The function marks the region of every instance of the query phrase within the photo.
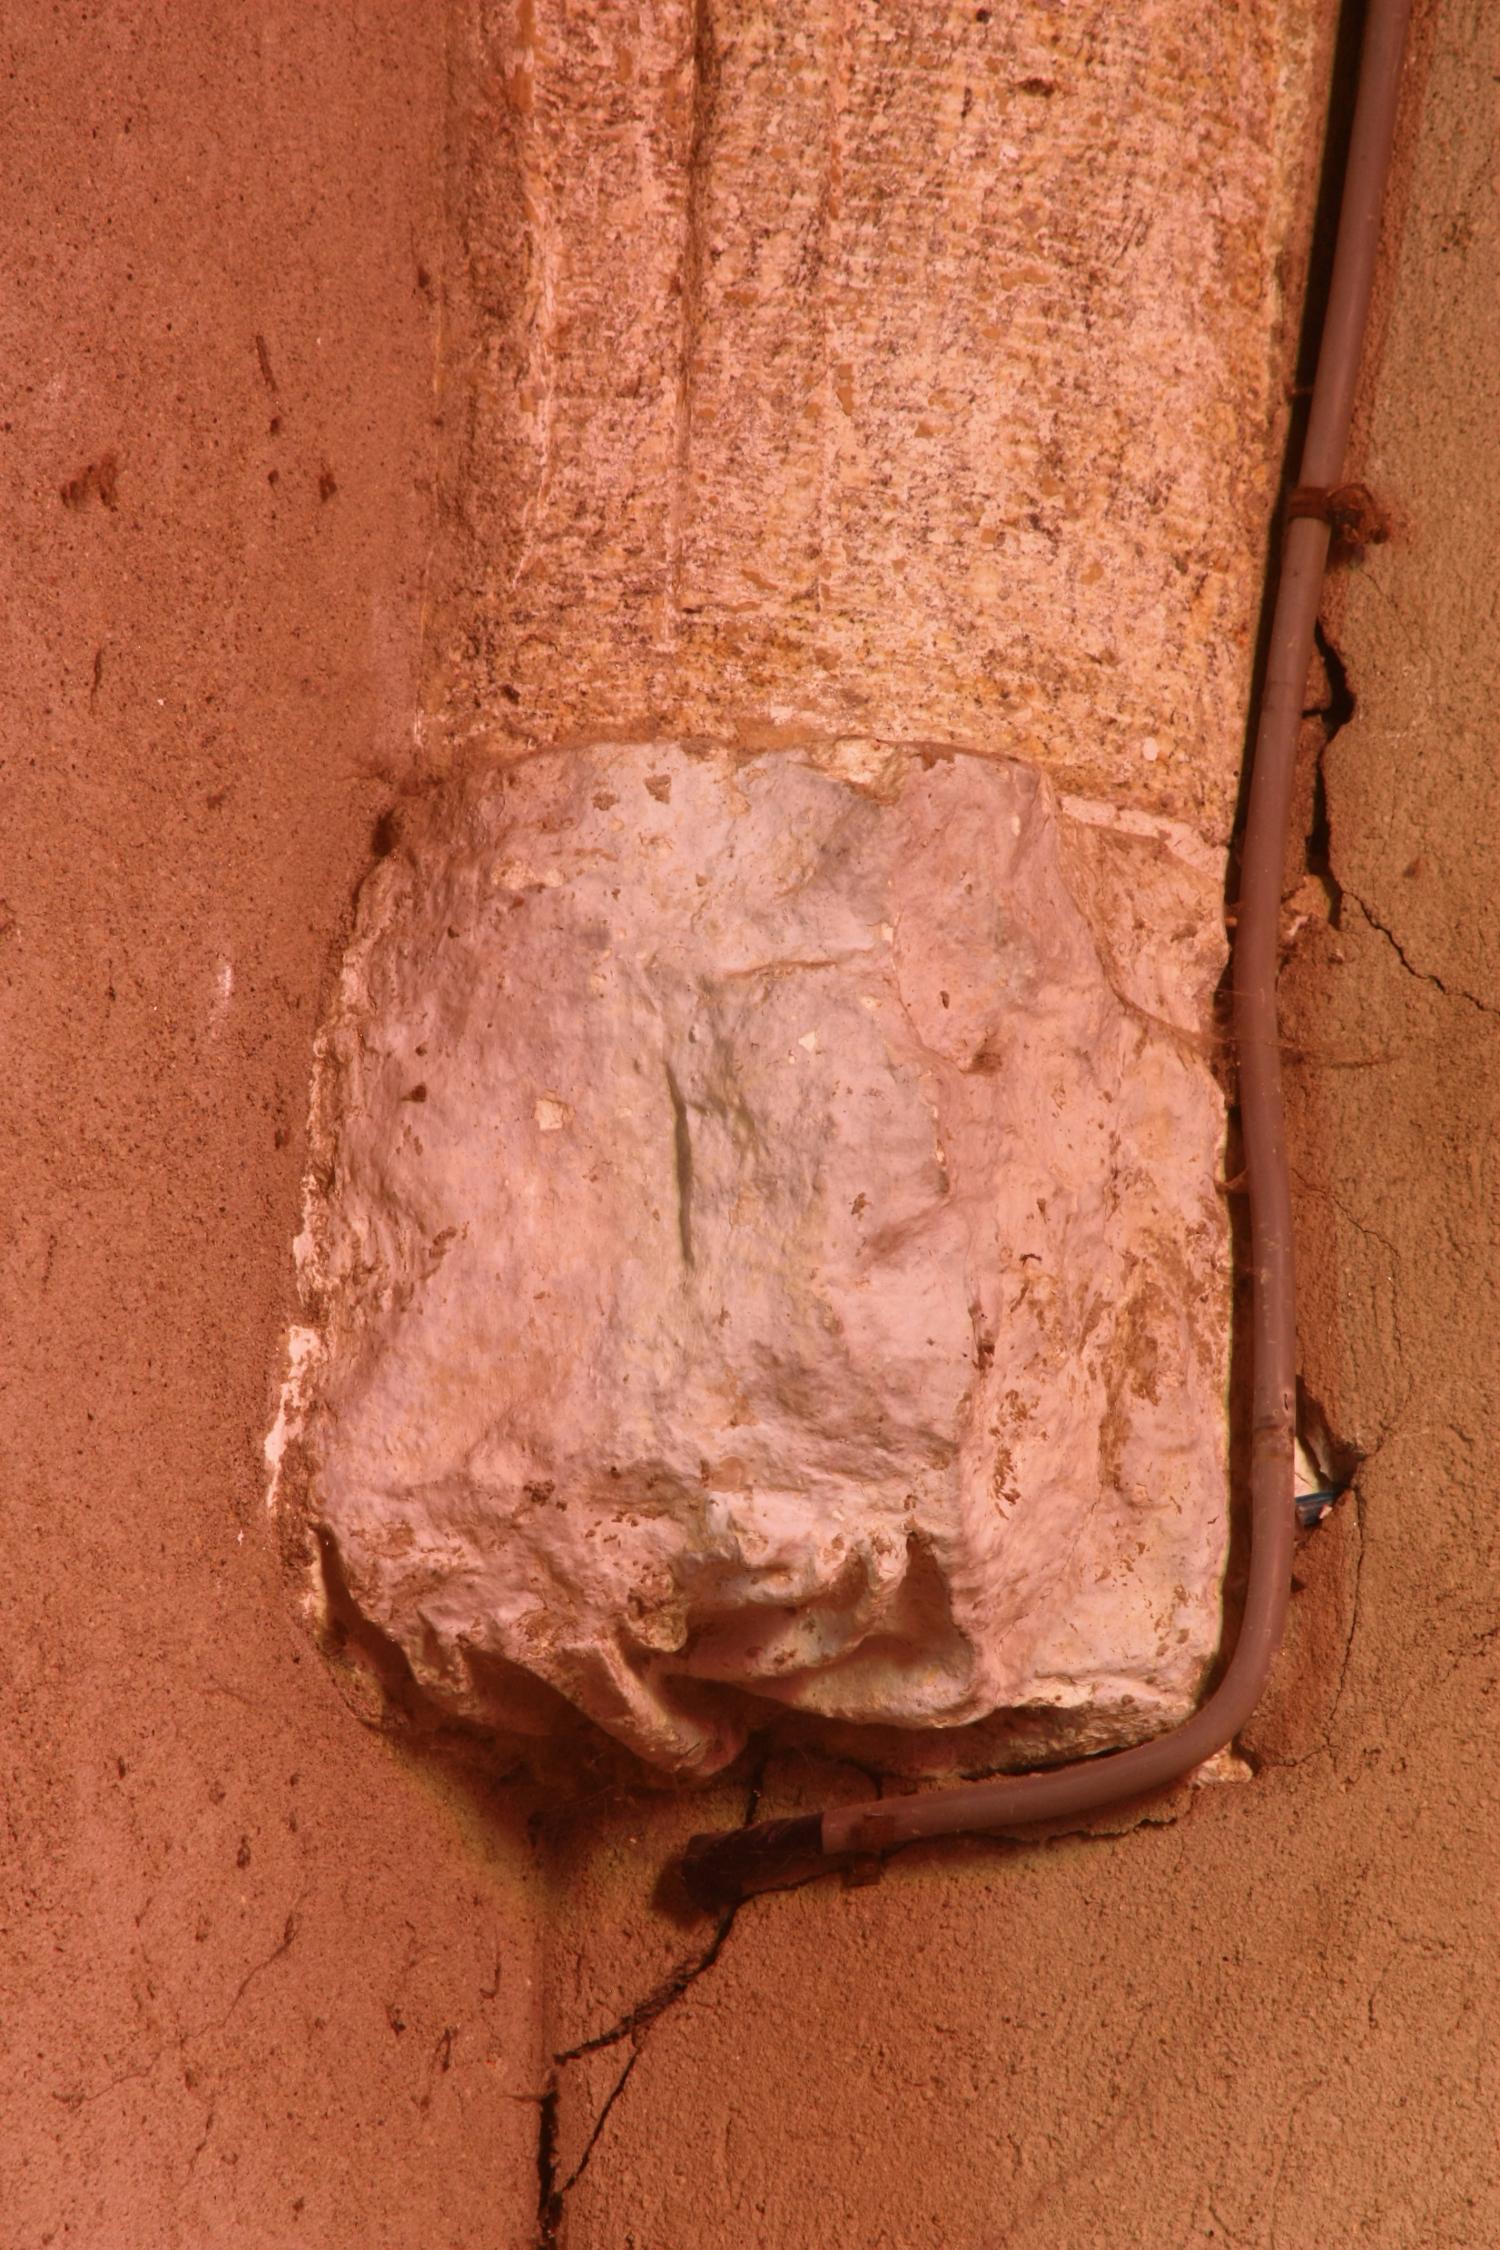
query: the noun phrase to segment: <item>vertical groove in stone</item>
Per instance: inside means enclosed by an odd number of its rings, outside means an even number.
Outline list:
[[[457,598],[445,670],[448,732],[512,754],[543,742],[687,734],[759,748],[852,736],[948,742],[1044,764],[1070,789],[1167,812],[1222,840],[1234,800],[1260,564],[1284,417],[1284,276],[1312,91],[1314,30],[1278,0],[1207,13],[1170,0],[1127,11],[863,4],[833,0],[777,11],[742,0],[671,0],[618,18],[567,0],[531,0],[486,19],[466,144],[472,364],[453,373],[477,398],[457,492],[471,533],[454,551]]]

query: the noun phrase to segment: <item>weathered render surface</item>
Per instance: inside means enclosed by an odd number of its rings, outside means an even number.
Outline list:
[[[309,1308],[284,1496],[336,1550],[344,1585],[440,1703],[471,1722],[530,1728],[539,1678],[653,1763],[706,1775],[740,1750],[751,1712],[730,1688],[849,1721],[951,1726],[1027,1709],[1051,1748],[1140,1735],[1190,1706],[1217,1644],[1225,1517],[1226,1266],[1216,1171],[1223,1107],[1198,1036],[1217,959],[1207,855],[1068,818],[1030,767],[964,756],[893,757],[857,782],[781,752],[738,758],[661,746],[550,753],[431,795],[367,886],[320,1065],[302,1279]],[[1158,940],[1156,973],[1131,961],[1138,929]]]
[[[439,259],[446,67],[441,10],[382,0],[347,11],[273,0],[244,9],[145,0],[98,10],[14,0],[0,26],[7,122],[0,143],[3,362],[0,727],[0,1046],[7,1060],[0,1221],[0,2240],[12,2250],[533,2250],[539,1905],[522,1815],[455,1818],[425,1773],[353,1718],[292,1621],[265,1515],[261,1440],[290,1297],[287,1245],[300,1202],[308,1058],[326,973],[388,789],[369,764],[407,756],[418,688],[422,571],[432,532],[431,309],[415,270]]]

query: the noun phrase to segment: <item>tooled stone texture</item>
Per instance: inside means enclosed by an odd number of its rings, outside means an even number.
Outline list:
[[[1188,1707],[1216,1645],[1225,1528],[1226,1235],[1213,1187],[1224,1116],[1200,1036],[1216,953],[1209,879],[1165,838],[1074,819],[1029,767],[960,755],[896,757],[858,782],[786,753],[738,759],[663,744],[546,754],[430,791],[367,883],[319,1058],[302,1269],[306,1326],[285,1417],[279,1501],[334,1551],[349,1594],[446,1712],[505,1732],[538,1724],[527,1680],[542,1680],[653,1765],[702,1776],[732,1757],[765,1700],[844,1720],[951,1729],[1004,1711],[1055,1712],[1058,1747],[1133,1738]],[[1160,934],[1127,970],[1137,921]]]
[[[1130,6],[1057,7],[1052,0],[795,0],[662,0],[620,9],[531,0],[479,9],[457,55],[454,185],[463,249],[444,276],[443,349],[453,445],[436,646],[446,654],[426,739],[501,751],[611,739],[701,738],[757,749],[863,734],[1006,753],[1048,770],[1059,787],[1173,816],[1226,845],[1236,802],[1267,533],[1281,470],[1301,236],[1295,213],[1318,147],[1320,11],[1285,0],[1133,0]]]

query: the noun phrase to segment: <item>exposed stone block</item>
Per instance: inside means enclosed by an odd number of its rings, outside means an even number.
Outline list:
[[[1056,1746],[1093,1747],[1153,1729],[1191,1704],[1217,1642],[1225,1521],[1226,1234],[1214,1186],[1224,1115],[1205,1049],[1206,999],[1221,959],[1212,857],[1163,824],[1066,803],[1028,766],[964,755],[729,756],[662,744],[545,754],[433,789],[367,883],[318,1064],[307,1222],[299,1248],[307,1311],[283,1423],[280,1500],[334,1545],[350,1594],[447,1712],[503,1730],[538,1726],[541,1681],[655,1765],[705,1775],[734,1755],[761,1699],[844,1720],[949,1729],[1011,1710],[1053,1715]]]

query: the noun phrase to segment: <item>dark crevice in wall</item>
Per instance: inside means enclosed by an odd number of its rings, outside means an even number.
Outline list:
[[[1344,892],[1333,867],[1332,840],[1327,792],[1325,760],[1330,745],[1355,715],[1356,701],[1342,656],[1320,620],[1315,628],[1315,643],[1327,680],[1327,701],[1308,709],[1303,717],[1320,721],[1323,736],[1315,761],[1311,817],[1305,841],[1305,863],[1308,873],[1318,879],[1327,895],[1330,925],[1340,927]]]
[[[556,2186],[557,2158],[557,2113],[560,2089],[555,2069],[540,2099],[536,2168],[538,2181],[538,2217],[537,2250],[552,2250],[558,2239],[558,2229],[562,2214],[562,2194]]]
[[[536,2250],[559,2250],[567,2197],[588,2167],[608,2119],[642,2055],[652,2027],[703,1976],[713,1970],[748,1899],[728,1907],[717,1918],[709,1939],[603,2031],[555,2052],[539,2106],[537,2157],[538,2204]],[[559,2110],[568,2066],[628,2039],[632,2043],[630,2054],[601,2104],[576,2164],[564,2180],[558,2181]],[[749,1781],[743,1824],[752,1825],[758,1815],[769,1752],[763,1752]]]
[[[679,1999],[699,1977],[714,1967],[735,1921],[735,1911],[729,1910],[720,1918],[708,1943],[697,1954],[676,1967],[669,1976],[630,2009],[607,2030],[557,2053],[552,2060],[559,2067],[649,2030],[662,2013]]]
[[[1303,715],[1320,717],[1324,721],[1326,738],[1330,740],[1355,716],[1357,701],[1349,681],[1347,666],[1321,617],[1314,626],[1315,647],[1324,666],[1328,688],[1328,702],[1314,707]]]
[[[557,2250],[567,2197],[586,2171],[610,2114],[641,2057],[652,2026],[716,1963],[742,1907],[738,1903],[721,1916],[707,1945],[679,1967],[603,2033],[556,2053],[540,2104],[537,2159],[538,2199],[537,2250]],[[558,2114],[567,2068],[582,2058],[628,2039],[632,2042],[630,2054],[601,2105],[576,2164],[565,2179],[558,2182]]]
[[[563,2183],[556,2183],[557,2108],[561,2089],[557,2071],[542,2104],[542,2127],[538,2148],[539,2204],[537,2250],[558,2250],[566,2199],[587,2168],[607,2120],[642,2055],[643,2047],[635,2046],[600,2107],[579,2160]]]

